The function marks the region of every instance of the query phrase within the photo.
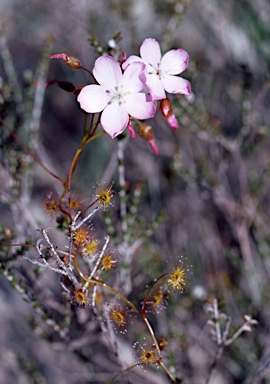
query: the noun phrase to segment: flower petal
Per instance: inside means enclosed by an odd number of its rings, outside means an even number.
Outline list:
[[[127,126],[128,124],[129,118],[128,113],[126,107],[126,105],[122,104],[121,105],[114,103],[112,104],[107,106],[104,110],[101,116],[101,124],[104,130],[113,138],[122,133]]]
[[[191,91],[191,86],[188,80],[185,79],[177,76],[173,76],[169,75],[167,76],[161,80],[164,88],[168,93],[179,94],[190,95]]]
[[[103,85],[107,87],[105,88],[110,88],[118,85],[122,78],[122,72],[119,64],[113,57],[106,55],[100,57],[95,61],[95,65],[93,70],[93,74],[95,78],[100,85]]]
[[[156,102],[154,101],[147,101],[147,95],[142,93],[139,93],[135,94],[130,94],[126,100],[126,104],[127,112],[133,117],[139,119],[145,119],[152,118],[154,115],[156,111]]]
[[[180,73],[184,71],[187,68],[188,64],[189,56],[185,50],[181,49],[177,49],[175,50],[171,50],[169,51],[162,57],[161,62],[161,69],[167,73],[171,75],[175,75]]]
[[[165,99],[166,97],[166,96],[163,85],[161,81],[157,75],[151,75],[147,78],[146,85],[151,96],[152,100],[156,100]]]
[[[137,62],[134,62],[128,66],[123,75],[122,81],[122,85],[124,86],[125,91],[130,91],[128,92],[136,93],[140,91],[144,88],[146,81],[145,64]]]
[[[161,55],[160,46],[158,42],[153,38],[149,38],[144,40],[140,48],[140,54],[143,60],[155,66],[159,63],[161,59]]]
[[[84,110],[89,113],[93,113],[102,111],[106,106],[109,100],[110,100],[110,96],[106,93],[104,88],[102,86],[96,85],[88,85],[83,88],[80,92],[77,99],[80,104],[80,107]]]
[[[141,58],[138,56],[133,55],[129,57],[128,58],[128,59],[122,63],[122,67],[124,70],[131,64],[137,62],[143,62],[142,58]]]

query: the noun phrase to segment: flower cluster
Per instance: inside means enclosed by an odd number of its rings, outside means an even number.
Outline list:
[[[100,123],[105,131],[113,138],[119,135],[128,127],[129,132],[134,139],[135,133],[132,127],[130,119],[143,120],[151,118],[155,115],[156,109],[156,101],[166,99],[166,93],[190,95],[191,91],[191,87],[189,81],[178,76],[175,76],[187,69],[189,57],[186,51],[179,49],[170,50],[162,57],[159,43],[153,38],[146,38],[140,48],[140,53],[141,57],[133,55],[126,59],[125,54],[122,62],[120,64],[114,57],[107,55],[103,55],[96,60],[93,71],[93,76],[97,83],[84,86],[80,91],[77,99],[82,109],[88,113],[101,113]],[[60,58],[66,61],[67,65],[71,68],[75,70],[82,68],[80,61],[76,58],[67,56],[66,54],[58,54],[50,56],[53,58]],[[163,108],[161,105],[161,110],[170,125],[174,130],[179,127],[170,107],[169,117],[163,113]],[[157,149],[153,143],[152,137],[150,144],[155,154],[157,154]]]

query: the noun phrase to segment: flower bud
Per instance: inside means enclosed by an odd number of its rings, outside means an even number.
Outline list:
[[[60,54],[58,54],[50,55],[51,60],[52,59],[55,58],[59,58],[65,60],[67,65],[73,70],[77,70],[81,68],[82,67],[80,62],[78,58],[77,57],[69,56],[68,56],[64,53]]]
[[[136,134],[135,133],[134,129],[133,129],[131,121],[129,120],[127,128],[128,128],[128,131],[132,139],[135,139]]]
[[[141,123],[140,125],[139,123],[138,133],[141,138],[146,141],[150,141],[150,140],[154,139],[153,130],[151,126],[143,123]]]
[[[51,80],[46,83],[45,82],[45,87],[48,87],[54,84],[56,84],[62,89],[70,93],[73,93],[76,89],[76,88],[72,83],[55,79],[54,79],[52,80]]]
[[[162,114],[166,119],[168,123],[172,129],[176,130],[180,127],[179,126],[178,122],[173,112],[172,106],[170,101],[167,97],[166,99],[162,99],[159,106]]]
[[[82,67],[80,61],[77,57],[70,56],[69,58],[68,56],[66,62],[69,67],[74,70],[77,70],[81,68]]]
[[[160,106],[159,104],[160,110],[162,114],[165,118],[168,118],[169,115],[172,114],[172,108],[170,100],[167,97],[166,99],[162,99],[160,102]]]
[[[158,155],[159,152],[155,140],[152,127],[149,125],[142,123],[139,124],[138,133],[139,135],[143,140],[148,141],[154,154],[157,155]]]

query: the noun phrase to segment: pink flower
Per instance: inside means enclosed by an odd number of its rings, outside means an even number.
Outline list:
[[[101,124],[104,130],[113,138],[122,133],[129,123],[129,115],[137,119],[147,119],[154,116],[156,109],[156,103],[150,100],[148,95],[139,92],[144,88],[146,82],[145,67],[144,63],[135,63],[129,66],[123,73],[118,62],[112,57],[105,55],[97,59],[93,70],[93,74],[99,85],[89,85],[84,87],[81,91],[78,97],[78,101],[82,109],[89,113],[94,113],[103,111],[101,117]]]
[[[170,50],[162,57],[159,43],[154,38],[149,38],[144,40],[140,48],[141,57],[135,56],[130,56],[122,65],[125,70],[131,63],[142,62],[146,65],[147,73],[146,85],[153,100],[158,100],[165,99],[166,97],[165,91],[169,93],[189,95],[191,92],[191,85],[186,79],[174,75],[180,74],[187,68],[189,57],[186,51],[180,49]]]

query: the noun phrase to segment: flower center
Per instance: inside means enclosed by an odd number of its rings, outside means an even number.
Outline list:
[[[149,71],[148,72],[149,75],[155,75],[159,77],[160,80],[164,75],[164,70],[163,72],[161,68],[160,67],[160,63],[156,63],[158,64],[150,64],[150,67],[153,68]]]
[[[110,105],[114,103],[116,103],[119,105],[126,103],[126,96],[130,94],[130,92],[124,90],[124,86],[122,85],[118,86],[116,86],[113,88],[109,90],[105,90],[107,91],[105,92],[111,96],[109,103],[108,101],[108,105]]]

